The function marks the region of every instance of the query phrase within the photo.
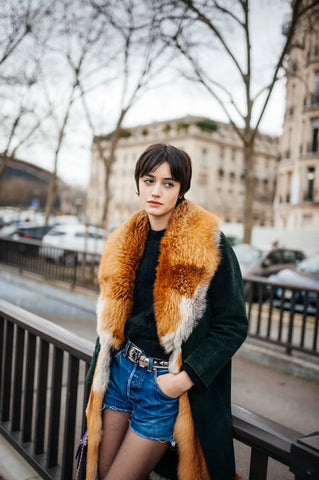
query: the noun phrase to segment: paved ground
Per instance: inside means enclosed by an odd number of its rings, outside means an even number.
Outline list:
[[[259,342],[247,342],[233,360],[233,381],[232,398],[233,402],[248,409],[299,431],[304,435],[319,429],[319,366],[299,356],[293,360],[288,359],[277,350],[271,347],[263,348]],[[74,292],[57,285],[48,285],[35,278],[18,276],[10,269],[0,269],[0,298],[4,299],[43,316],[94,342],[95,336],[95,306],[97,294],[78,290]],[[0,480],[2,474],[5,480],[31,480],[40,478],[16,453],[0,436]],[[238,470],[247,480],[250,454],[248,448],[236,442],[235,446]],[[268,480],[292,480],[293,476],[286,468],[274,461],[270,461]],[[298,372],[312,380],[289,374],[289,370]],[[256,362],[256,360],[277,367],[271,368]]]

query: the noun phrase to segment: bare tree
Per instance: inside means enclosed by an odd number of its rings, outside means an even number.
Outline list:
[[[96,66],[96,59],[106,40],[105,25],[96,16],[95,12],[87,2],[81,1],[76,3],[66,0],[60,4],[60,9],[57,13],[57,20],[61,20],[58,34],[49,49],[55,60],[54,69],[43,71],[42,87],[51,112],[51,123],[47,125],[44,134],[54,151],[53,167],[46,205],[45,214],[45,221],[48,222],[57,193],[58,185],[58,166],[62,150],[69,126],[72,121],[72,108],[91,91],[98,86],[99,82],[94,82],[94,78],[101,66]],[[51,78],[61,77],[62,70],[64,77],[60,84],[53,83]],[[61,91],[61,83],[63,87],[63,95],[57,94],[57,91]]]
[[[114,43],[118,45],[119,54],[117,55],[115,63],[110,64],[108,68],[116,68],[117,84],[120,90],[119,101],[118,105],[113,107],[118,111],[114,119],[114,129],[108,137],[108,149],[103,148],[103,141],[106,137],[101,137],[101,142],[97,141],[96,145],[105,167],[105,185],[104,190],[105,198],[102,216],[104,228],[108,226],[108,215],[111,197],[110,180],[112,170],[115,160],[115,152],[122,133],[123,123],[129,110],[136,104],[141,97],[151,86],[153,78],[158,77],[170,60],[166,55],[165,45],[160,39],[159,31],[160,25],[157,19],[156,13],[147,9],[140,0],[124,0],[120,2],[113,0],[108,2],[92,0],[93,4],[100,16],[104,17],[111,29],[111,33]],[[97,136],[88,105],[85,106],[86,114],[94,136]],[[108,100],[109,92],[106,92],[105,104]],[[105,74],[109,75],[107,69]]]
[[[1,4],[0,9],[0,99],[2,106],[0,117],[2,127],[0,131],[0,150],[2,159],[0,169],[0,179],[7,165],[21,147],[31,140],[43,121],[49,113],[35,107],[36,87],[41,60],[50,28],[46,28],[45,36],[39,35],[39,31],[50,16],[50,11],[52,0],[42,1],[32,0],[23,3],[12,0]]]
[[[291,18],[286,28],[284,41],[279,50],[269,78],[261,84],[259,74],[257,91],[255,80],[258,76],[252,56],[251,19],[250,0],[181,0],[154,2],[163,21],[162,33],[166,41],[175,47],[188,62],[190,66],[192,79],[198,81],[219,104],[242,143],[244,151],[245,178],[246,192],[244,203],[244,242],[250,243],[253,224],[253,207],[255,182],[254,165],[254,149],[257,134],[275,86],[282,75],[285,65],[285,61],[293,40],[297,25],[301,18],[305,18],[314,5],[318,5],[318,0],[311,1],[295,0],[292,4]],[[228,76],[233,79],[240,91],[239,95],[233,94],[228,81],[219,79],[212,54],[216,53],[216,48],[224,53],[223,67],[227,69]],[[264,52],[254,52],[254,60],[262,57]]]
[[[5,2],[1,2],[0,9],[0,67],[14,55],[18,49],[28,36],[36,34],[38,28],[45,17],[50,14],[50,9],[53,4],[53,0],[31,0],[27,2],[23,2],[16,0],[12,0]]]

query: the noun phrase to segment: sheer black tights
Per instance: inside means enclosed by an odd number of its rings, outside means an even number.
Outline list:
[[[162,442],[155,440],[149,440],[134,433],[129,427],[130,413],[117,411],[109,409],[105,409],[103,413],[103,432],[99,454],[99,470],[100,480],[142,480],[146,479],[165,451],[167,447],[167,442]]]

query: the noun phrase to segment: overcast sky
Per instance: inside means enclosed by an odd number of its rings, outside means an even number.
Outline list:
[[[214,100],[203,89],[182,80],[171,79],[171,75],[167,78],[167,83],[147,93],[131,110],[128,114],[124,126],[134,126],[155,121],[167,120],[189,115],[199,115],[222,121],[227,121],[226,117]],[[263,58],[260,64],[258,74],[265,84],[264,76],[269,72],[273,61],[276,46],[282,42],[281,27],[287,13],[287,2],[280,0],[252,0],[252,35],[256,52],[263,51]],[[71,128],[68,134],[59,163],[58,175],[68,183],[86,186],[89,182],[90,168],[90,150],[92,139],[85,124],[79,123]],[[281,80],[274,91],[271,100],[261,125],[261,131],[268,134],[281,135],[285,102],[285,82]],[[35,145],[27,150],[20,150],[18,157],[35,163],[50,170],[53,166],[52,152],[46,152],[41,145]],[[113,127],[112,122],[100,133],[108,133]],[[222,58],[216,54],[216,63],[222,62]],[[233,85],[233,91],[236,95],[236,85]],[[110,110],[112,110],[112,105],[107,105]],[[99,103],[98,96],[95,102]]]

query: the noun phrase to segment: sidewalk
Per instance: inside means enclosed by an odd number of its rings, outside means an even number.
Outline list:
[[[302,355],[295,355],[291,358],[284,355],[278,347],[255,340],[248,339],[236,355],[233,362],[232,402],[252,411],[279,422],[304,434],[308,434],[319,429],[319,361],[315,359],[311,360]],[[29,275],[20,276],[12,269],[0,269],[0,297],[29,310],[37,309],[36,313],[92,341],[96,339],[95,326],[95,308],[98,292],[88,292],[82,289],[69,290],[63,285],[55,283],[46,284],[37,278]],[[35,472],[0,435],[0,480],[2,475],[5,480],[31,480],[40,478]],[[247,479],[249,475],[249,448],[235,441],[237,470]],[[270,459],[268,480],[292,480],[293,476],[287,468]]]

